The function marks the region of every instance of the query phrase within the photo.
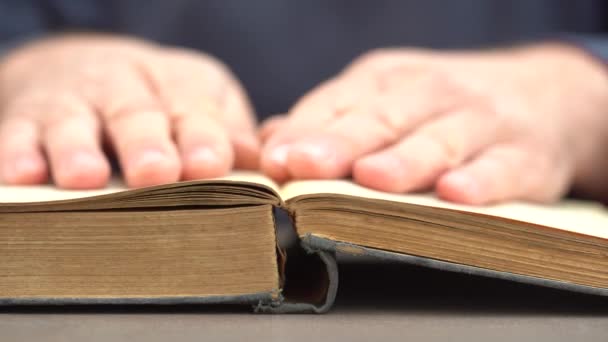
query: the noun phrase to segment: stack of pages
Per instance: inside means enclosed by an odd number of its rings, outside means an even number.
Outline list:
[[[166,304],[185,303],[229,303],[250,304],[259,312],[323,312],[330,308],[338,289],[338,266],[335,260],[335,252],[361,255],[452,271],[493,277],[597,295],[608,295],[608,210],[599,203],[568,201],[548,206],[525,203],[512,203],[481,207],[464,206],[440,201],[431,194],[390,194],[373,191],[346,181],[296,181],[280,187],[261,175],[253,173],[237,173],[222,179],[186,182],[133,190],[116,185],[97,191],[67,191],[48,186],[20,187],[0,186],[0,303],[7,305],[37,304],[142,303]],[[277,208],[286,210],[292,218],[301,246],[308,254],[304,262],[291,263],[277,243],[274,214]]]

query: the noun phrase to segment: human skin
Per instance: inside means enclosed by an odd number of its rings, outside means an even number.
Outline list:
[[[205,54],[184,49],[165,47],[132,38],[97,35],[73,35],[52,38],[27,44],[5,57],[0,64],[0,176],[3,182],[10,184],[33,184],[45,182],[51,173],[56,185],[66,188],[96,188],[105,186],[111,174],[109,159],[103,148],[104,143],[116,154],[128,186],[136,187],[225,175],[234,167],[256,168],[259,157],[259,144],[255,130],[255,118],[248,99],[239,83],[224,64]]]
[[[329,179],[351,175],[355,181],[367,187],[390,192],[404,192],[433,189],[443,199],[468,204],[484,204],[508,200],[553,202],[570,190],[589,198],[608,201],[608,78],[603,64],[575,47],[553,43],[484,51],[438,51],[398,48],[373,51],[356,60],[342,72],[305,95],[285,116],[272,118],[261,130],[265,145],[262,152],[261,169],[278,180],[318,178]]]
[[[13,51],[0,61],[0,179],[7,184],[34,184],[47,181],[50,175],[58,186],[66,188],[93,188],[105,186],[110,176],[109,153],[116,154],[128,186],[136,187],[224,175],[233,168],[258,168],[280,182],[295,179],[329,179],[350,176],[364,186],[385,191],[400,192],[435,189],[438,195],[448,200],[474,205],[514,199],[550,202],[558,199],[571,189],[592,199],[607,199],[608,150],[608,79],[603,65],[575,47],[551,43],[484,51],[441,51],[401,48],[372,51],[357,59],[340,73],[303,96],[286,115],[268,120],[256,135],[254,114],[242,87],[224,64],[204,53],[162,46],[126,37],[95,35],[71,35],[35,41]]]

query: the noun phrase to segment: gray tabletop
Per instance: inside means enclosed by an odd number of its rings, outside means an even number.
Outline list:
[[[608,299],[570,293],[496,280],[442,272],[395,264],[349,263],[341,265],[341,283],[336,305],[330,313],[323,315],[255,315],[246,307],[152,306],[23,307],[3,308],[0,317],[0,341],[131,341],[135,340],[156,341],[199,341],[202,337],[212,340],[316,341],[321,339],[359,341],[377,340],[476,341],[557,341],[608,341]]]

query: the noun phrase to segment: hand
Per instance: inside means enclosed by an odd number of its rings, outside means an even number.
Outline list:
[[[255,132],[255,121],[251,107],[242,88],[226,67],[210,56],[183,49],[163,47],[134,39],[106,36],[77,35],[58,37],[29,44],[8,55],[0,64],[0,177],[3,182],[11,184],[32,184],[45,182],[50,171],[56,184],[65,188],[93,188],[105,186],[110,174],[110,165],[103,149],[103,141],[116,153],[128,186],[137,187],[175,181],[220,176],[229,171],[233,166],[251,168],[257,166],[259,147]]]
[[[591,197],[608,196],[608,153],[608,79],[602,64],[573,47],[550,43],[522,48],[477,52],[436,52],[423,50],[395,49],[375,51],[358,59],[337,76],[321,85],[305,96],[289,111],[288,116],[271,119],[261,130],[265,145],[262,151],[261,167],[267,174],[280,181],[289,179],[353,177],[356,182],[371,188],[393,192],[424,190],[434,187],[440,198],[463,203],[478,204],[515,199],[548,202],[559,198],[572,186]]]

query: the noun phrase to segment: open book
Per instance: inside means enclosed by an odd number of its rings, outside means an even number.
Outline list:
[[[500,278],[598,295],[608,295],[608,210],[600,204],[570,201],[551,206],[514,203],[483,207],[470,207],[443,202],[428,194],[395,195],[369,190],[347,181],[297,181],[280,187],[260,174],[236,173],[229,177],[215,180],[185,182],[128,191],[117,184],[97,191],[62,191],[49,186],[27,187],[0,187],[0,303],[10,305],[31,304],[116,303],[249,303],[259,311],[282,312],[304,311],[323,312],[330,308],[338,287],[338,268],[334,255],[338,252],[395,260],[434,268]],[[277,245],[274,208],[285,209],[292,218],[301,246],[309,254],[292,262]]]

